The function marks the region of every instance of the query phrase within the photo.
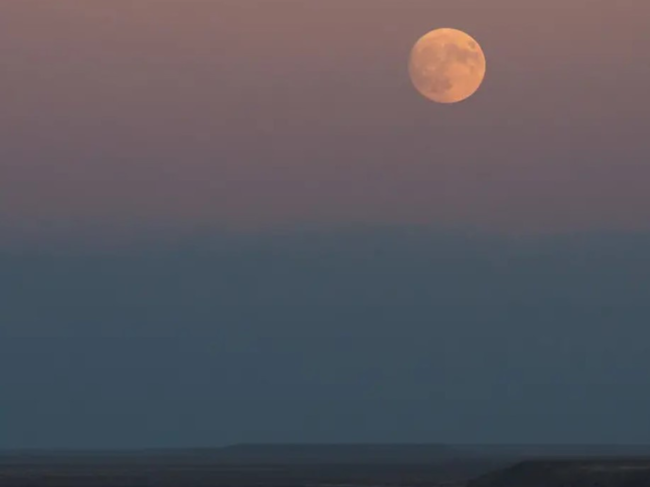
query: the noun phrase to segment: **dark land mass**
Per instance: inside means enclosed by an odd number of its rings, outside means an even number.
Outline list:
[[[116,451],[17,451],[0,453],[0,487],[364,487],[578,487],[598,485],[604,487],[650,487],[650,447],[640,447],[462,446],[428,445],[238,445],[217,449]],[[648,461],[624,459],[633,454],[647,455]],[[552,456],[554,460],[528,460],[541,455]],[[592,460],[581,460],[579,455],[592,455]]]
[[[627,459],[553,460],[541,460],[525,461],[506,469],[488,474],[476,480],[469,482],[468,487],[650,487],[650,458],[643,459]]]
[[[35,451],[12,452],[0,456],[0,486],[5,487],[271,487],[394,486],[450,486],[463,485],[467,480],[505,465],[503,460],[476,458],[471,454],[463,454],[450,447],[439,445],[237,445],[218,449],[118,451],[88,452],[61,451],[57,452]]]

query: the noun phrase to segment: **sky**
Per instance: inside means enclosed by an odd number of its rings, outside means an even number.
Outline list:
[[[0,6],[3,108],[0,118],[2,224],[9,238],[71,234],[163,229],[190,232],[205,228],[255,229],[327,224],[414,224],[515,233],[648,229],[650,206],[646,185],[650,147],[645,128],[650,107],[647,16],[649,7],[642,0],[518,2],[514,0],[434,2],[425,1],[361,0],[327,2],[234,0],[180,2],[175,0],[25,2],[10,0]],[[481,43],[488,59],[488,73],[481,91],[467,103],[447,108],[426,102],[414,90],[406,72],[409,50],[421,35],[443,25],[467,31]]]
[[[202,446],[261,441],[650,443],[649,343],[650,141],[647,132],[650,109],[649,5],[643,0],[452,1],[342,0],[225,0],[45,1],[7,0],[0,3],[0,431],[0,448]],[[461,104],[444,106],[428,102],[413,89],[407,69],[409,51],[419,37],[438,26],[465,30],[481,44],[487,59],[487,78],[477,94]]]

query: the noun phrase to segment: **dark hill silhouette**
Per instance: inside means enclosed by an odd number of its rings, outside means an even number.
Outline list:
[[[539,460],[522,462],[512,467],[493,473],[488,474],[468,484],[468,487],[646,487],[650,486],[650,459],[636,459],[632,460],[612,459],[599,459],[595,460]]]
[[[461,452],[451,447],[438,444],[237,444],[218,448],[178,449],[155,449],[112,451],[103,450],[89,451],[62,450],[58,451],[28,451],[0,452],[0,464],[33,463],[43,464],[54,463],[105,463],[140,464],[144,463],[165,464],[193,464],[197,463],[221,465],[337,465],[425,465],[442,464],[463,456]]]
[[[397,444],[275,444],[271,445],[255,444],[241,444],[229,446],[223,449],[218,454],[219,458],[232,462],[261,463],[281,463],[368,464],[383,463],[406,464],[424,464],[449,460],[458,455],[453,448],[447,446],[435,444],[423,444],[419,445]]]

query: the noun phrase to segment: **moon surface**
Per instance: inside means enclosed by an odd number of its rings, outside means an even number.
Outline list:
[[[412,49],[409,62],[409,74],[416,89],[425,97],[435,102],[448,104],[460,102],[472,96],[479,88],[483,82],[486,71],[486,61],[484,53],[477,41],[466,33],[455,29],[441,28],[432,31],[420,38]]]

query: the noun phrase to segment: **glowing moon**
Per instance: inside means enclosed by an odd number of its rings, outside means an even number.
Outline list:
[[[470,97],[478,90],[484,80],[486,69],[486,60],[483,52],[477,41],[467,34],[461,31],[447,28],[443,28],[432,31],[420,38],[411,51],[409,63],[409,71],[411,79],[415,87],[424,97],[439,103],[457,103]]]

